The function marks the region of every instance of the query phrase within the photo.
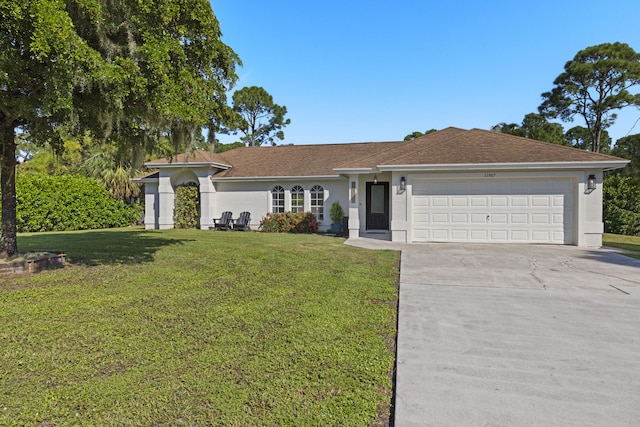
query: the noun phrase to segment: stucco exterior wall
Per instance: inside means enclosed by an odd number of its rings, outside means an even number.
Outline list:
[[[251,215],[251,229],[257,229],[261,219],[272,209],[271,190],[276,186],[282,186],[285,191],[285,211],[291,211],[291,188],[299,184],[304,190],[304,211],[311,211],[310,189],[315,185],[321,185],[324,190],[324,219],[318,221],[319,229],[324,231],[330,228],[329,207],[337,199],[345,209],[347,205],[347,179],[316,179],[310,178],[290,180],[292,179],[276,179],[272,180],[256,181],[214,181],[216,192],[208,212],[211,218],[219,218],[223,211],[232,211],[235,219],[242,211],[249,211]]]
[[[174,222],[173,215],[176,186],[192,182],[199,186],[201,198],[201,213],[200,224],[202,229],[208,229],[224,211],[232,211],[235,219],[243,211],[251,212],[251,228],[257,229],[261,220],[272,208],[271,191],[277,184],[285,189],[285,211],[291,210],[291,188],[299,184],[304,190],[304,211],[311,210],[310,190],[315,184],[324,188],[324,218],[319,221],[319,229],[324,232],[332,227],[328,211],[333,201],[339,201],[349,219],[350,237],[370,237],[366,229],[366,182],[373,182],[376,175],[378,182],[389,182],[390,222],[389,232],[381,238],[388,238],[395,242],[409,242],[413,241],[412,206],[412,190],[414,182],[422,180],[475,180],[498,179],[506,180],[569,179],[574,187],[572,197],[572,212],[564,213],[571,216],[571,229],[565,231],[568,237],[565,243],[588,247],[598,247],[602,245],[603,224],[602,219],[602,181],[603,175],[601,170],[537,170],[519,171],[511,170],[485,171],[425,172],[382,172],[366,174],[353,174],[348,177],[326,178],[281,178],[250,180],[211,180],[213,171],[207,167],[168,167],[160,170],[157,183],[145,182],[145,227],[149,229],[160,229],[173,228]],[[588,175],[595,175],[597,184],[595,190],[587,190]],[[399,184],[404,176],[407,187],[402,191]]]

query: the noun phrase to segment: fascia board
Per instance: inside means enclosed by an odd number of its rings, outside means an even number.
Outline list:
[[[376,168],[334,168],[333,170],[338,173],[341,174],[364,174],[373,172],[377,170]]]
[[[159,183],[159,178],[132,178],[133,183],[134,182],[145,183]]]
[[[195,167],[213,167],[221,169],[230,169],[232,166],[224,164],[212,162],[190,162],[168,163],[158,163],[148,162],[144,165],[151,168],[172,168]]]
[[[578,162],[546,162],[524,163],[484,163],[462,164],[433,164],[427,165],[423,164],[415,165],[378,165],[379,171],[403,171],[407,172],[430,171],[458,171],[481,170],[541,170],[564,169],[616,169],[621,168],[628,164],[631,160],[621,160],[619,161],[600,161]]]
[[[255,177],[220,177],[218,178],[214,176],[210,178],[212,182],[256,182],[279,181],[298,181],[303,180],[307,181],[312,180],[335,180],[344,179],[339,175],[315,175],[313,176],[277,176]]]

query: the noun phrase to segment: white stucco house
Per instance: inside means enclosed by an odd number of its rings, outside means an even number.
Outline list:
[[[602,244],[602,171],[624,167],[629,161],[611,156],[479,129],[448,128],[410,141],[238,148],[224,153],[197,151],[146,163],[147,167],[158,170],[137,180],[145,184],[145,226],[149,229],[174,228],[174,192],[179,185],[198,185],[200,197],[200,227],[207,230],[223,211],[232,211],[235,218],[242,211],[250,211],[254,230],[267,212],[311,211],[316,214],[321,229],[330,229],[329,206],[338,200],[348,216],[350,237],[371,237],[401,242],[545,243],[597,247]]]

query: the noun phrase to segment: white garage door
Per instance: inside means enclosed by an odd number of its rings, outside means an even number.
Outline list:
[[[505,242],[571,244],[572,238],[573,198],[572,181],[568,179],[537,179],[535,180],[488,180],[418,181],[413,183],[412,190],[413,199],[412,210],[413,241],[418,242],[434,241],[447,242],[457,241],[472,242]]]

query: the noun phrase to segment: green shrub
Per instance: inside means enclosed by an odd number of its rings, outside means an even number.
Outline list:
[[[197,186],[191,185],[177,186],[174,211],[175,219],[175,228],[183,229],[192,228],[197,228],[199,223],[199,213],[200,209],[199,204],[199,190]]]
[[[130,225],[138,220],[138,209],[128,205],[122,201],[113,199],[106,190],[94,179],[73,175],[24,175],[18,174],[16,182],[16,224],[18,232],[63,231],[118,227]]]
[[[344,216],[344,211],[339,202],[337,201],[336,201],[331,205],[330,210],[330,218],[333,224],[339,224],[341,223]]]
[[[303,233],[313,233],[317,232],[317,221],[315,215],[310,212],[299,212],[295,213],[289,212],[283,213],[268,213],[260,222],[260,230],[267,232],[280,232]]]
[[[604,180],[603,202],[604,208],[603,213],[605,228],[605,232],[617,234],[630,235],[638,235],[640,228],[640,188],[634,184],[632,178],[615,175]]]

